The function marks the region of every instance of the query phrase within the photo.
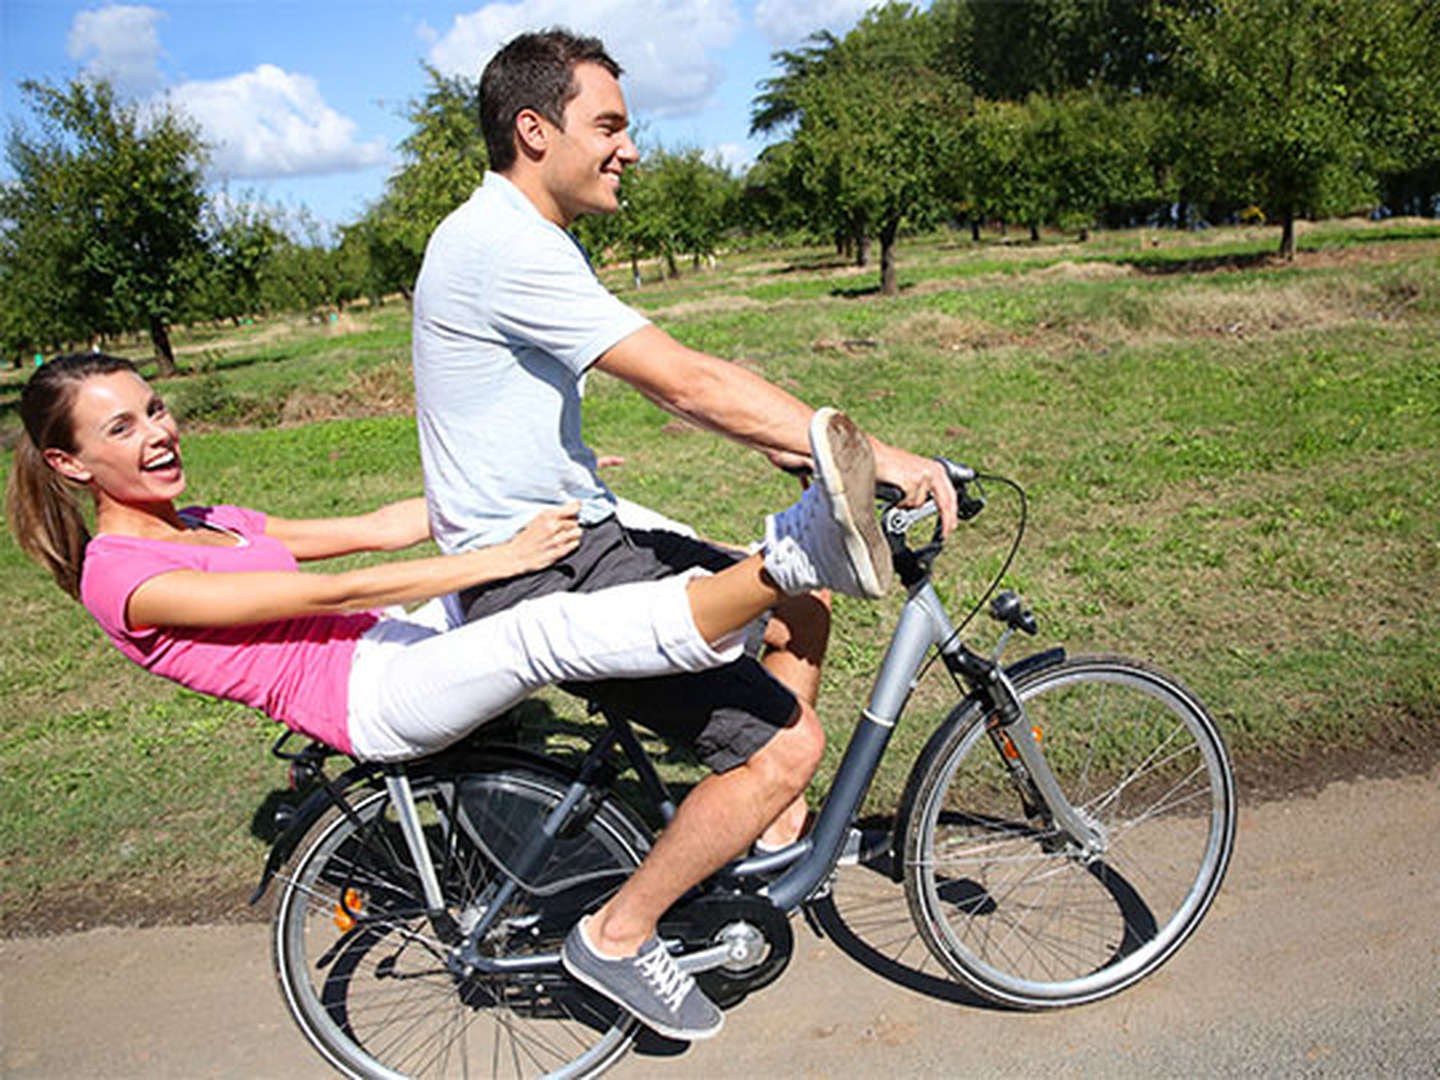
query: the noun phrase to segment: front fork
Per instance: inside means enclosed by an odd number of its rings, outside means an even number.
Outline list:
[[[1042,817],[1048,828],[1068,838],[1080,860],[1088,865],[1103,856],[1108,846],[1108,839],[1103,828],[1071,803],[1058,783],[1042,749],[1043,733],[1031,725],[1023,703],[1012,681],[998,663],[987,661],[971,653],[969,658],[985,668],[979,681],[989,695],[993,709],[987,723],[987,733],[1005,765],[1029,817]]]

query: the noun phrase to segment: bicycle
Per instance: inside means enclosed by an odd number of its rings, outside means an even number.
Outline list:
[[[914,760],[891,833],[892,877],[903,880],[910,919],[948,975],[989,1002],[1032,1011],[1096,1001],[1132,986],[1170,958],[1203,919],[1223,879],[1235,840],[1235,783],[1221,735],[1202,704],[1177,681],[1144,664],[1118,657],[1070,657],[1055,647],[1002,666],[999,657],[1014,632],[1036,633],[1035,615],[1012,593],[996,591],[1024,535],[1026,497],[1017,484],[946,461],[965,521],[985,508],[985,482],[1006,483],[1020,495],[1019,525],[1002,568],[958,628],[950,620],[930,579],[942,532],[912,546],[911,531],[936,510],[898,507],[898,492],[883,492],[882,527],[907,594],[869,698],[810,833],[783,851],[739,859],[689,895],[661,922],[661,935],[714,1001],[727,1007],[781,976],[794,946],[789,914],[823,897],[841,856],[856,839],[855,815],[920,673],[938,661],[964,694]],[[575,766],[475,737],[435,757],[394,765],[357,764],[333,779],[323,768],[334,752],[316,743],[292,753],[284,735],[273,749],[314,792],[294,811],[269,856],[252,904],[279,880],[272,939],[274,964],[286,1004],[308,1040],[341,1073],[364,1078],[466,1074],[592,1076],[618,1061],[642,1029],[627,1013],[569,979],[559,960],[560,942],[576,920],[602,903],[645,856],[653,833],[612,785],[627,765],[663,820],[675,804],[627,719],[606,715],[605,725]],[[975,652],[959,636],[986,602],[1004,630],[990,656]]]

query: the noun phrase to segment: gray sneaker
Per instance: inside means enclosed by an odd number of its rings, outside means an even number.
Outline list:
[[[561,951],[562,964],[573,978],[620,1005],[657,1033],[673,1039],[696,1041],[713,1037],[723,1026],[723,1014],[700,990],[691,976],[680,969],[662,941],[653,936],[642,945],[635,956],[618,959],[605,958],[596,952],[577,923],[566,938]]]
[[[889,549],[881,536],[874,509],[875,467],[871,444],[846,415],[828,407],[818,410],[810,423],[809,433],[816,479],[795,505],[766,519],[765,567],[772,579],[784,592],[793,593],[828,587],[848,595],[877,598],[890,588],[893,572]]]

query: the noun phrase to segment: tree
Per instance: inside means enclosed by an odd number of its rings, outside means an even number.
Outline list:
[[[4,221],[7,292],[34,290],[27,299],[29,335],[51,343],[146,328],[151,336],[161,374],[172,374],[176,367],[168,327],[180,310],[194,277],[203,243],[200,218],[204,200],[201,171],[206,151],[194,126],[165,103],[144,110],[119,101],[108,83],[76,80],[62,88],[27,79],[19,88],[41,124],[38,135],[16,128],[7,141],[7,160],[18,179],[0,194],[0,220]]]
[[[1098,89],[1032,97],[1027,103],[1029,123],[1025,141],[1026,168],[1043,192],[1041,199],[1045,220],[1085,233],[1106,207],[1129,207],[1153,203],[1160,197],[1153,157],[1155,106],[1152,98],[1123,97]]]
[[[697,147],[672,152],[659,148],[647,151],[637,166],[627,169],[622,177],[618,213],[585,215],[575,221],[574,233],[592,257],[608,251],[629,260],[635,285],[641,284],[639,260],[656,256],[663,260],[664,271],[672,277],[679,276],[678,257],[687,254],[695,265],[715,252],[724,234],[736,218],[740,184],[721,163],[708,161]]]
[[[890,296],[897,290],[895,247],[902,221],[920,225],[936,220],[944,205],[943,194],[956,159],[957,132],[968,110],[968,96],[940,71],[936,36],[926,14],[904,4],[891,4],[870,11],[841,43],[827,52],[823,63],[813,64],[788,91],[798,119],[787,158],[813,205],[829,217],[835,228],[859,237],[873,229],[881,243],[881,292]]]
[[[201,252],[188,308],[196,318],[229,319],[237,325],[242,317],[262,308],[262,282],[265,265],[285,238],[279,227],[277,211],[254,199],[217,199],[210,202],[204,214],[205,246]]]
[[[423,97],[410,103],[406,114],[414,129],[400,144],[405,164],[388,179],[383,197],[366,212],[362,234],[373,266],[380,277],[381,292],[401,291],[408,297],[418,273],[429,236],[444,217],[467,199],[482,182],[487,160],[478,121],[478,83],[462,76],[449,77],[426,65],[429,86]]]
[[[1241,195],[1254,200],[1282,222],[1281,256],[1294,258],[1296,215],[1351,210],[1378,200],[1379,175],[1403,160],[1405,143],[1433,95],[1433,44],[1438,13],[1428,0],[1215,0],[1203,7],[1172,13],[1171,23],[1177,42],[1177,155],[1187,190],[1196,196]]]
[[[260,287],[262,302],[267,311],[302,311],[314,317],[323,318],[327,309],[340,309],[345,301],[361,295],[364,290],[362,281],[347,276],[340,244],[332,243],[320,223],[302,207],[291,221],[284,223],[281,238],[271,250],[260,271]]]
[[[1163,82],[1172,46],[1167,25],[1152,3],[1139,3],[1134,0],[1046,0],[1042,3],[1012,3],[989,0],[935,0],[931,14],[945,40],[944,50],[951,72],[968,83],[977,95],[993,100],[1023,101],[1035,94],[1058,95],[1071,90],[1115,89],[1126,93],[1148,93]]]
[[[840,42],[830,31],[822,29],[811,34],[806,44],[795,50],[782,50],[773,54],[771,59],[782,67],[782,74],[762,81],[762,92],[752,101],[750,135],[773,133],[797,124],[803,116],[803,108],[798,96],[801,87],[811,80],[821,76],[835,55]]]
[[[998,219],[1003,223],[1022,223],[1030,228],[1032,239],[1038,239],[1040,225],[1052,216],[1055,203],[1054,187],[1038,148],[1040,140],[1040,121],[1033,104],[978,100],[964,131],[964,168],[959,172],[967,179],[966,201],[980,220]]]

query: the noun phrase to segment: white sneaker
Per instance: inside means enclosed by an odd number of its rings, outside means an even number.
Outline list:
[[[817,411],[808,429],[816,478],[794,506],[766,518],[765,569],[779,588],[791,594],[827,587],[854,596],[877,598],[890,587],[893,574],[890,553],[881,535],[875,515],[875,466],[871,444],[845,415],[828,406]]]

